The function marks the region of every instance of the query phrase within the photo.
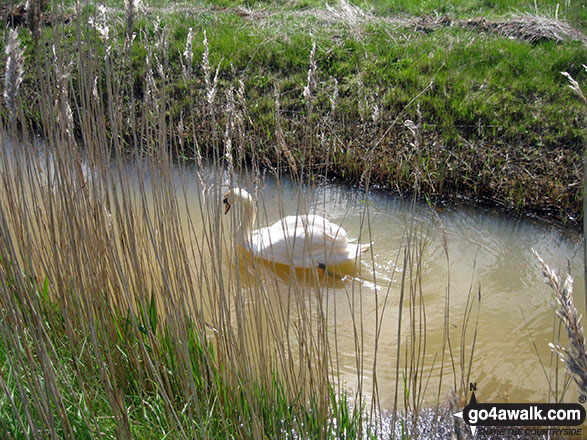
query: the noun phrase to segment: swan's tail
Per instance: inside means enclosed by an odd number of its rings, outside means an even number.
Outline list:
[[[356,259],[359,255],[366,252],[370,249],[371,245],[370,243],[365,244],[361,244],[357,243],[355,244],[351,244],[347,245],[348,254],[347,258],[348,260],[352,260]]]
[[[361,244],[358,243],[358,239],[349,239],[348,242],[350,244],[356,244],[356,246],[358,249],[358,253],[363,253],[370,249],[371,245],[371,243]]]
[[[359,247],[359,253],[363,253],[369,250],[371,246],[371,243],[366,243],[368,244],[362,244],[358,245]]]

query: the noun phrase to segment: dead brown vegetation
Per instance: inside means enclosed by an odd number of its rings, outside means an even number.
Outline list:
[[[48,27],[58,22],[68,23],[72,21],[74,16],[73,14],[53,14],[48,11],[49,7],[49,0],[33,0],[33,1],[14,4],[9,3],[5,4],[0,4],[0,21],[4,22],[13,27],[22,26],[26,26],[33,27],[38,26],[38,23],[42,23]]]
[[[533,42],[544,40],[563,41],[568,40],[581,42],[587,45],[587,38],[584,34],[567,23],[557,19],[543,16],[527,14],[523,14],[497,20],[493,20],[483,17],[479,17],[468,19],[453,19],[446,15],[438,16],[422,15],[411,20],[416,30],[427,32],[431,32],[439,28],[450,26],[469,28],[481,32],[494,32],[507,37]]]

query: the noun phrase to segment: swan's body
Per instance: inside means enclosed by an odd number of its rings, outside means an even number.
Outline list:
[[[349,241],[345,230],[340,226],[332,223],[322,216],[312,215],[287,216],[270,226],[253,231],[253,226],[256,216],[256,210],[254,200],[246,190],[237,188],[226,193],[224,199],[226,215],[232,204],[239,204],[243,207],[242,219],[237,232],[239,242],[254,256],[272,262],[297,268],[315,268],[319,267],[323,269],[354,261],[358,254],[365,251],[369,248],[369,244],[363,245]]]

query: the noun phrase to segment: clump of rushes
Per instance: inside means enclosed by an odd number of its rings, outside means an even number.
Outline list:
[[[559,342],[548,344],[552,349],[566,365],[579,389],[581,395],[587,396],[587,350],[581,318],[573,302],[573,277],[568,273],[563,283],[559,276],[540,256],[535,250],[532,251],[541,264],[547,283],[555,293],[555,297],[560,308],[555,312],[565,327],[569,341],[568,348],[563,347]]]
[[[5,52],[7,56],[5,72],[5,85],[4,96],[5,104],[9,112],[11,122],[15,121],[19,87],[22,81],[23,55],[23,51],[19,43],[17,30],[11,29],[9,32],[8,43],[5,48]]]

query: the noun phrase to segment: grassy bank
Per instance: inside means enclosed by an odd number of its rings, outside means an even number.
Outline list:
[[[585,110],[560,73],[566,71],[583,84],[587,79],[581,64],[586,62],[585,7],[577,1],[557,10],[555,2],[537,4],[533,2],[496,2],[489,4],[471,1],[450,6],[444,2],[401,2],[327,5],[319,2],[289,2],[281,4],[213,2],[196,6],[179,3],[151,4],[136,8],[130,21],[122,4],[111,4],[104,11],[92,6],[82,6],[81,14],[95,26],[85,26],[83,48],[75,40],[76,23],[62,25],[63,63],[75,62],[74,51],[92,49],[99,58],[107,50],[112,61],[117,57],[125,62],[116,99],[122,99],[127,119],[139,117],[136,108],[155,87],[169,98],[166,121],[185,146],[184,154],[192,158],[195,148],[223,151],[229,107],[242,113],[243,118],[230,123],[232,140],[246,148],[248,158],[257,155],[272,164],[338,178],[353,183],[363,183],[369,169],[370,183],[403,194],[416,193],[438,201],[463,198],[479,203],[497,204],[520,213],[534,212],[558,220],[576,222],[581,219],[581,153],[585,143]],[[33,121],[40,121],[33,77],[27,76],[23,85],[25,109]],[[166,46],[159,59],[145,59],[146,52],[165,33]],[[20,36],[29,61],[35,57],[31,34],[23,29]],[[310,95],[305,95],[312,44],[316,45]],[[209,83],[203,66],[204,30],[208,40]],[[72,93],[82,96],[75,67],[71,72]],[[124,42],[130,25],[136,37],[131,45]],[[50,38],[41,45],[50,63]],[[102,99],[113,99],[105,89],[96,84]],[[110,30],[107,44],[97,28]],[[132,147],[128,129],[121,140]],[[186,41],[191,28],[191,46],[186,52]],[[165,67],[165,78],[160,76],[158,64]]]

